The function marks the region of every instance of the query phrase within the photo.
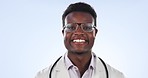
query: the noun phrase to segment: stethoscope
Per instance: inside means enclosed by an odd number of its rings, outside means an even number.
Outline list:
[[[109,75],[106,64],[105,63],[102,59],[98,57],[101,61],[104,66],[106,73],[106,78],[110,78],[108,77]],[[62,56],[58,58],[55,62],[51,68],[49,75],[49,78],[51,78],[51,74],[53,69],[58,61],[59,61]]]

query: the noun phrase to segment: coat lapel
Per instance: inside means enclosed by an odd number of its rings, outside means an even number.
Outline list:
[[[55,67],[55,71],[53,72],[55,72],[54,76],[56,76],[52,78],[70,78],[69,75],[68,70],[66,68],[64,61],[64,55],[59,61]]]
[[[58,61],[53,71],[54,75],[53,73],[52,78],[70,78],[68,71],[66,68],[64,61],[64,55],[59,61],[59,63]],[[103,64],[100,60],[99,58],[95,57],[96,65],[95,70],[93,72],[92,78],[106,78],[106,72]]]
[[[93,70],[93,74],[92,78],[106,78],[106,72],[103,64],[100,60],[100,59],[96,57],[95,62],[96,60],[96,67],[94,71]]]

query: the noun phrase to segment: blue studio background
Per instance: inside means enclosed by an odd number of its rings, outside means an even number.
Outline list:
[[[148,0],[63,0],[21,0],[0,0],[0,78],[34,78],[35,74],[40,70],[48,66],[56,60],[59,56],[63,55],[66,51],[63,42],[63,36],[61,32],[62,28],[62,23],[61,16],[63,12],[69,4],[80,1],[88,3],[94,7],[98,15],[97,22],[97,28],[99,29],[93,49],[97,56],[101,57],[105,62],[109,64],[113,67],[121,71],[125,74],[126,78],[148,78],[147,74],[148,66],[148,61],[147,63],[148,55],[148,4]]]

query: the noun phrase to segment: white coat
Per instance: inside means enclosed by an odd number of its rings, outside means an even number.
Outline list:
[[[57,63],[54,67],[52,71],[52,78],[70,78],[68,73],[68,69],[67,71],[64,61],[64,55]],[[99,58],[96,58],[97,62],[96,60],[96,68],[93,73],[92,78],[106,78],[106,72],[104,66]],[[111,67],[110,65],[106,64],[107,66],[108,71],[109,75],[109,78],[124,78],[124,75],[120,72],[117,70]],[[47,68],[46,68],[39,72],[37,74],[35,77],[36,78],[49,78],[49,73],[51,69],[52,65],[50,66]]]

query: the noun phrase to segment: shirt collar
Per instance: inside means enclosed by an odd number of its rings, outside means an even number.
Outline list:
[[[72,67],[75,66],[70,60],[68,57],[68,53],[67,52],[64,56],[64,60],[66,67],[68,70]],[[95,66],[95,58],[96,58],[94,53],[91,53],[92,56],[91,61],[89,67],[89,68],[93,68],[94,70]]]
[[[74,66],[68,57],[68,53],[67,52],[64,56],[64,58],[65,64],[67,69],[72,68],[70,67]]]

